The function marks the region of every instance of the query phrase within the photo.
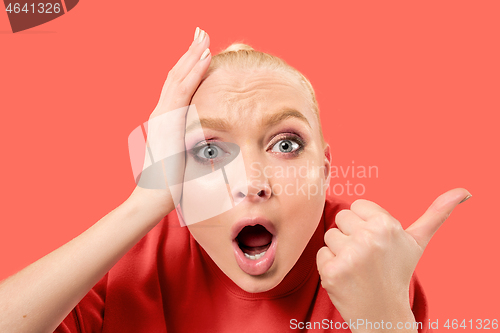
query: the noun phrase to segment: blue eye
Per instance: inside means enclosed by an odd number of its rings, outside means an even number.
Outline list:
[[[212,159],[216,158],[219,154],[219,149],[217,146],[208,144],[201,148],[197,153],[198,158]]]
[[[225,153],[223,149],[216,145],[208,143],[208,144],[203,145],[195,148],[193,148],[194,152],[194,157],[201,161],[205,162],[206,161],[213,160],[219,157],[222,157]]]
[[[298,143],[287,139],[286,139],[278,141],[272,148],[272,151],[275,152],[286,153],[290,153],[295,151],[300,147]]]
[[[184,181],[196,179],[220,169],[226,166],[236,159],[241,153],[240,147],[236,144],[230,142],[210,140],[199,141],[194,147],[187,149],[186,163],[185,168]]]

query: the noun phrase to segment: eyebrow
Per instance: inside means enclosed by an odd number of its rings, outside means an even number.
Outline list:
[[[279,111],[272,114],[269,114],[264,117],[262,124],[265,127],[270,127],[275,125],[287,119],[292,118],[300,120],[306,124],[310,128],[312,128],[306,117],[300,112],[295,109],[287,107],[284,107]],[[226,119],[220,118],[201,118],[201,119],[190,124],[186,129],[186,134],[201,125],[204,128],[209,128],[218,131],[227,131],[232,127]]]

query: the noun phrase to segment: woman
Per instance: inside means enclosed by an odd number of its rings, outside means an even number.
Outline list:
[[[230,154],[223,148],[229,143],[237,145],[243,157],[246,174],[245,185],[237,181],[229,187],[235,206],[209,218],[191,223],[182,220],[194,209],[186,195],[171,185],[163,189],[149,189],[138,186],[126,201],[78,237],[3,282],[0,288],[0,331],[117,332],[271,331],[276,332],[298,329],[333,330],[341,329],[359,332],[379,331],[383,322],[401,331],[426,331],[427,317],[425,297],[413,272],[423,250],[433,234],[457,204],[471,195],[464,189],[455,189],[440,196],[423,216],[405,231],[396,219],[376,204],[359,199],[350,206],[327,194],[325,183],[329,184],[330,148],[323,139],[316,100],[311,85],[302,75],[279,59],[237,43],[213,58],[209,52],[210,37],[197,27],[192,45],[169,73],[158,104],[150,118],[150,124],[163,115],[195,105],[204,140],[193,142],[182,117],[178,117],[166,149],[186,145],[185,170],[200,165],[214,165]],[[153,151],[163,143],[153,141],[160,129],[151,126],[148,131],[149,146]],[[199,182],[200,190],[210,190],[210,184]],[[423,321],[419,327],[403,324]],[[173,212],[177,206],[181,222]]]

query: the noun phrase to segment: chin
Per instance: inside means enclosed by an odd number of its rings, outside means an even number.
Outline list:
[[[259,293],[268,291],[279,285],[286,275],[287,274],[281,274],[276,268],[272,268],[264,274],[258,275],[250,275],[240,270],[236,279],[231,278],[232,281],[242,289],[247,292],[252,293]]]

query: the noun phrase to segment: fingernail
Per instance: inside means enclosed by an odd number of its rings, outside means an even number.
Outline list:
[[[200,60],[204,60],[210,53],[210,51],[208,47],[206,50],[205,48],[205,50],[201,56]]]
[[[198,37],[198,44],[202,42],[205,36],[205,32],[204,30],[200,30],[200,33]]]
[[[196,27],[194,38],[195,41],[199,35],[200,30],[199,27]]]
[[[458,203],[460,204],[464,202],[473,196],[469,194],[470,195],[468,195],[461,201]]]

